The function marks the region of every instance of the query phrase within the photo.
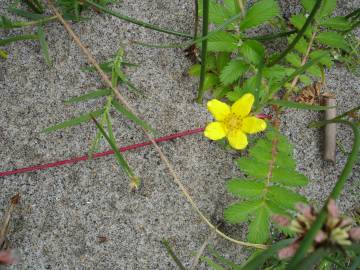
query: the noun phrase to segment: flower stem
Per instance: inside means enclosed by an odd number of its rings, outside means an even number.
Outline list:
[[[354,136],[354,141],[351,152],[335,186],[330,194],[328,199],[322,209],[317,218],[304,238],[301,242],[300,246],[296,253],[288,265],[286,269],[291,270],[297,268],[309,249],[312,244],[315,237],[317,233],[321,228],[326,219],[327,215],[327,206],[329,199],[336,199],[340,194],[351,171],[357,160],[360,148],[360,135],[359,128],[354,123],[344,120],[338,119],[334,119],[325,122],[325,121],[321,123],[321,126],[327,123],[340,123],[348,125],[352,128]]]

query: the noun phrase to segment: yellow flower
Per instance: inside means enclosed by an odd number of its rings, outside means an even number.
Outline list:
[[[263,120],[249,115],[254,101],[254,95],[247,93],[234,103],[231,107],[228,105],[216,99],[210,100],[207,104],[208,109],[215,119],[216,121],[208,124],[205,129],[204,134],[206,137],[212,140],[219,140],[227,137],[230,145],[234,148],[239,150],[246,148],[248,142],[246,134],[252,134],[266,130],[266,122]]]

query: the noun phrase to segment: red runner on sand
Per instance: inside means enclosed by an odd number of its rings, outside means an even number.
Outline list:
[[[50,163],[37,165],[16,169],[7,171],[0,172],[0,177],[2,177],[17,174],[42,170],[45,170],[49,168],[56,167],[69,164],[73,164],[82,161],[88,160],[90,158],[86,155],[82,156]],[[196,128],[198,129],[189,130],[169,135],[155,139],[157,143],[163,142],[174,139],[190,135],[199,133],[204,131],[204,128]],[[149,141],[131,145],[119,148],[120,152],[124,152],[146,146],[153,144]],[[109,150],[104,152],[94,153],[93,159],[105,156],[114,154],[114,150]]]

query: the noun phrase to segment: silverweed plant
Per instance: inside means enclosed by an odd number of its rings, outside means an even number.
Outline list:
[[[301,93],[301,88],[311,85],[318,80],[321,86],[326,83],[325,72],[336,61],[344,62],[354,73],[358,67],[352,68],[357,59],[356,37],[350,32],[359,25],[359,9],[345,16],[331,16],[336,6],[336,1],[323,1],[301,0],[303,10],[286,20],[282,17],[276,0],[260,0],[249,6],[243,0],[235,1],[227,0],[221,1],[203,0],[198,11],[203,18],[203,36],[201,42],[195,43],[202,48],[200,63],[192,66],[189,70],[189,75],[201,77],[197,101],[201,102],[205,91],[210,91],[215,100],[208,103],[208,109],[218,122],[210,123],[205,130],[204,136],[214,140],[220,140],[227,136],[231,147],[238,149],[247,148],[247,155],[239,158],[236,163],[245,176],[232,179],[227,183],[228,191],[243,200],[229,206],[224,213],[225,220],[231,223],[249,222],[248,231],[248,241],[255,243],[275,243],[265,251],[260,253],[255,252],[244,265],[238,265],[213,252],[216,262],[208,258],[204,258],[208,265],[215,269],[285,269],[310,269],[322,261],[348,269],[329,255],[344,249],[342,245],[316,245],[319,241],[319,230],[323,227],[330,240],[337,237],[340,242],[355,249],[355,253],[343,251],[343,255],[352,269],[356,269],[360,263],[356,257],[359,253],[357,236],[349,240],[349,224],[342,224],[340,219],[332,220],[334,233],[326,225],[331,217],[328,205],[332,204],[339,195],[355,161],[359,150],[359,122],[345,120],[349,114],[341,115],[327,122],[312,124],[312,126],[322,126],[327,123],[335,122],[351,126],[354,133],[354,144],[346,165],[326,204],[319,213],[311,216],[312,221],[297,219],[298,226],[307,226],[302,237],[288,247],[289,240],[269,239],[271,217],[282,216],[283,220],[288,220],[295,214],[295,210],[299,203],[306,202],[306,198],[297,193],[296,187],[307,185],[308,179],[296,171],[296,164],[292,157],[292,148],[285,136],[280,134],[281,116],[285,107],[319,111],[329,109],[321,104],[308,104],[299,102],[295,97]],[[224,115],[224,105],[213,106],[216,99],[224,99],[234,106],[246,96],[254,96],[254,115],[270,105],[275,112],[273,121],[270,122],[264,136],[248,146],[245,133],[249,128],[248,120],[239,118],[236,120],[237,132],[231,131],[232,121]],[[274,50],[266,44],[280,38],[286,39],[288,45],[282,50]],[[261,36],[252,36],[251,31],[256,28],[276,30],[274,34],[268,34]],[[285,235],[294,236],[292,232],[281,226],[274,226]],[[287,261],[276,260],[269,264],[270,257],[275,257],[280,249],[279,258]],[[263,131],[267,125],[259,123],[255,131]],[[355,55],[349,66],[348,61],[351,55]],[[209,33],[209,25],[215,29]],[[252,101],[242,108],[253,105]],[[351,112],[360,109],[356,107]]]
[[[26,20],[16,21],[2,14],[0,24],[1,29],[13,29],[24,28],[27,34],[16,35],[0,40],[0,46],[24,40],[38,40],[46,63],[52,65],[51,55],[43,25],[54,22],[61,23],[88,59],[91,65],[82,71],[99,73],[107,87],[90,91],[84,95],[66,100],[67,105],[103,98],[105,104],[100,108],[45,129],[47,133],[93,121],[98,130],[89,151],[89,157],[95,152],[103,137],[115,152],[118,163],[130,179],[131,188],[135,190],[140,187],[140,178],[133,171],[120,151],[113,133],[113,121],[109,111],[115,110],[141,127],[156,149],[182,193],[203,221],[218,235],[234,243],[256,249],[244,263],[239,265],[221,255],[212,247],[207,248],[212,257],[203,255],[207,243],[195,255],[191,269],[195,269],[199,261],[205,262],[211,269],[273,269],[360,269],[359,228],[353,228],[349,219],[341,216],[335,204],[357,159],[360,148],[360,121],[356,114],[360,105],[329,120],[311,123],[309,127],[318,128],[333,123],[350,126],[354,135],[354,142],[343,170],[323,207],[317,211],[311,206],[299,206],[308,203],[306,198],[298,193],[298,188],[306,185],[310,181],[296,170],[296,163],[293,157],[293,147],[285,136],[281,134],[281,117],[286,108],[321,111],[331,109],[320,103],[304,103],[298,98],[304,87],[311,87],[315,82],[322,86],[326,83],[325,71],[333,66],[334,62],[344,63],[351,72],[358,73],[359,55],[359,40],[352,32],[360,23],[360,8],[344,16],[332,16],[336,7],[336,0],[301,0],[302,11],[287,18],[282,17],[277,0],[259,0],[249,4],[244,0],[194,0],[195,14],[194,34],[190,34],[162,28],[130,17],[113,10],[109,7],[116,0],[60,0],[54,1],[24,0],[7,8],[9,12]],[[234,239],[223,232],[202,213],[176,174],[168,159],[153,139],[154,131],[125,100],[118,90],[119,85],[142,96],[141,93],[125,74],[123,67],[135,65],[124,60],[124,45],[120,47],[112,59],[99,64],[69,26],[68,21],[86,24],[87,15],[91,10],[108,14],[131,23],[187,40],[180,44],[164,45],[152,45],[136,42],[145,46],[160,47],[182,47],[197,62],[189,68],[189,75],[199,77],[197,103],[202,103],[206,90],[212,97],[206,106],[216,120],[206,125],[204,137],[230,145],[231,150],[242,151],[236,161],[236,165],[242,173],[227,182],[227,190],[237,198],[236,202],[227,207],[224,212],[225,221],[232,224],[247,223],[247,242]],[[179,269],[187,269],[165,239],[163,245]],[[273,112],[271,120],[261,117],[265,108]],[[197,32],[200,17],[202,17],[202,34],[200,38]],[[0,57],[7,59],[7,49],[0,49]],[[273,46],[280,39],[285,42],[286,46]]]

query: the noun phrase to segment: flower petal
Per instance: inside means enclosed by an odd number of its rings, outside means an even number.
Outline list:
[[[273,215],[272,217],[272,221],[273,221],[277,224],[283,227],[288,227],[290,225],[291,221],[288,217],[280,215]]]
[[[354,227],[356,228],[352,228],[349,232],[349,234],[350,238],[356,241],[360,241],[360,227]]]
[[[242,124],[242,128],[243,132],[250,134],[254,134],[255,133],[260,132],[266,129],[267,125],[265,121],[261,119],[254,117],[245,117],[243,120]]]
[[[238,116],[244,117],[248,115],[249,115],[250,112],[253,104],[254,102],[254,97],[252,94],[248,93],[246,94],[245,94],[233,104],[231,108],[231,112],[232,112]]]
[[[235,130],[233,131],[232,131],[227,135],[229,143],[232,147],[238,150],[245,149],[248,143],[248,142],[246,134],[240,130]]]
[[[218,140],[223,138],[227,135],[226,134],[225,128],[223,124],[219,122],[212,122],[207,125],[204,132],[204,135],[208,138],[212,140]]]
[[[216,99],[213,99],[209,101],[208,100],[207,107],[210,112],[214,117],[217,121],[223,121],[230,113],[230,106]]]
[[[280,260],[283,260],[292,257],[296,252],[299,247],[299,243],[296,241],[294,242],[288,246],[279,250],[278,252],[278,256]]]

